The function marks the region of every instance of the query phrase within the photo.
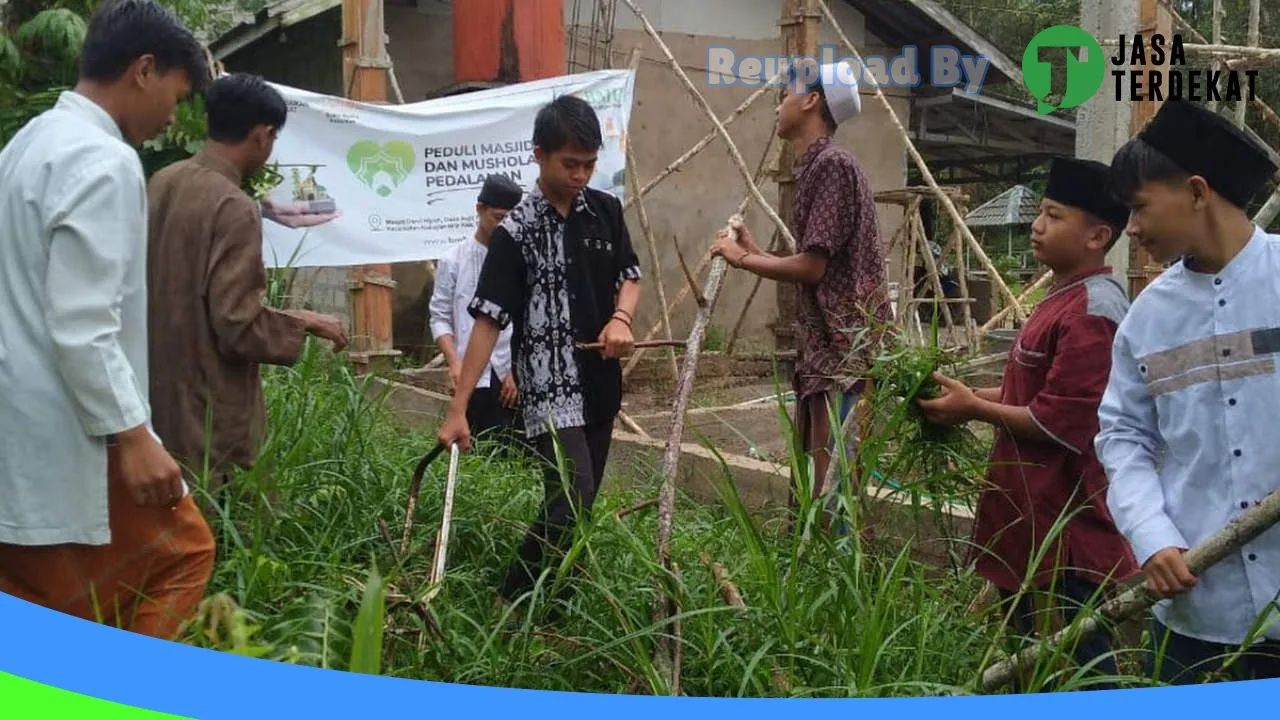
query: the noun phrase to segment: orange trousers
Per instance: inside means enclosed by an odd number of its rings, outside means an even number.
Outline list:
[[[115,470],[115,448],[108,455],[110,544],[102,546],[69,544],[50,546],[25,546],[0,543],[0,592],[70,615],[169,641],[175,639],[180,627],[198,608],[212,573],[216,544],[206,521],[190,496],[183,498],[176,509],[140,507],[134,502]]]

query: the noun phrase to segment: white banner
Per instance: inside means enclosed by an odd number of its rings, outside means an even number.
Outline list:
[[[484,178],[493,173],[506,174],[528,191],[539,176],[531,142],[536,111],[559,95],[574,94],[591,102],[601,120],[604,142],[591,186],[623,196],[625,181],[625,145],[634,89],[634,73],[629,70],[609,70],[548,79],[405,105],[371,105],[276,85],[289,105],[289,119],[277,139],[272,159],[285,179],[264,201],[264,258],[268,267],[346,266],[438,259],[456,244],[473,236],[476,222],[475,203]]]

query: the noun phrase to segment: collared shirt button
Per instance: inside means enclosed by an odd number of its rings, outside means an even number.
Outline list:
[[[1226,299],[1219,299],[1218,303],[1220,307],[1225,307],[1226,303]]]
[[[1223,282],[1221,278],[1217,278],[1214,280],[1214,284],[1220,286]]]
[[[1256,561],[1257,559],[1257,555],[1253,553],[1250,553],[1247,558],[1251,561]]]
[[[1236,448],[1233,452],[1234,456],[1238,457],[1242,456],[1242,450]]]
[[[1230,398],[1227,403],[1231,406],[1236,406],[1238,401],[1234,398]]]
[[[1241,501],[1240,506],[1243,509],[1247,509],[1249,505],[1249,501]]]

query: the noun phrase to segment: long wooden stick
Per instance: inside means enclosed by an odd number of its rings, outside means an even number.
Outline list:
[[[910,155],[930,188],[947,211],[953,222],[961,231],[968,245],[987,271],[991,273],[993,281],[1001,292],[1014,306],[1014,312],[1019,320],[1024,320],[1025,316],[1008,286],[999,275],[994,265],[965,223],[955,206],[950,196],[940,187],[881,88],[879,83],[873,83],[873,88]],[[861,55],[840,26],[837,19],[831,10],[827,0],[818,0],[826,17],[842,42],[854,56],[859,67],[867,67]]]
[[[768,168],[772,166],[778,156],[778,151],[775,146],[776,133],[772,133],[769,138],[756,171],[756,178],[762,178]],[[633,355],[623,371],[624,380],[629,377],[631,373],[638,364],[642,355],[643,350]],[[708,247],[694,275],[700,275],[710,264],[713,258],[710,247]],[[687,284],[682,286],[681,290],[671,304],[671,309],[680,304],[690,293],[690,289]],[[750,195],[744,195],[736,210],[736,215],[743,215],[750,201]],[[656,322],[645,336],[644,340],[651,340],[657,333],[660,327]]]
[[[672,69],[702,109],[704,113],[712,122],[720,136],[724,139],[734,163],[747,185],[750,196],[756,201],[778,230],[789,252],[795,253],[796,242],[786,222],[781,218],[764,197],[743,157],[722,123],[706,99],[688,76],[668,46],[633,0],[621,0],[631,9],[643,26],[645,31],[663,53]]]
[[[450,459],[448,476],[446,486],[441,528],[437,536],[437,543],[429,578],[430,588],[422,600],[423,604],[431,601],[441,590],[444,577],[447,554],[447,549],[449,540],[459,459],[459,447],[455,444],[450,447]]]
[[[1033,284],[1025,289],[1015,303],[1020,306],[1028,300],[1035,292],[1048,286],[1053,281],[1053,272],[1045,271]],[[980,335],[988,332],[1004,321],[1013,311],[1013,307],[1011,306],[1003,309],[984,324],[978,331]]]
[[[653,274],[653,283],[661,312],[662,327],[668,340],[672,338],[670,314],[668,310],[661,262],[657,248],[657,242],[650,223],[645,203],[642,197],[636,195],[635,204],[638,221],[645,239]],[[640,183],[632,144],[628,139],[625,150],[626,169],[628,178],[627,184],[633,188],[638,188]],[[642,53],[638,47],[631,52],[630,67],[633,73],[638,71]],[[668,353],[673,381],[678,378],[678,367],[674,350]]]
[[[682,340],[646,340],[634,342],[634,348],[639,349],[668,348],[682,348],[686,347],[686,341]],[[604,348],[604,343],[579,343],[575,345],[578,350],[599,350]]]
[[[656,547],[659,565],[665,570],[671,569],[671,539],[675,501],[676,480],[686,414],[694,384],[703,338],[715,308],[727,265],[722,257],[716,257],[712,262],[704,290],[705,303],[699,308],[687,344],[688,350],[685,354],[672,411],[672,423],[666,444],[662,469],[662,483],[659,494],[658,530]],[[670,618],[672,597],[664,588],[658,594],[654,609],[656,623]],[[659,637],[656,661],[660,666],[668,669],[674,667],[674,653],[668,642]],[[725,228],[729,233],[736,233],[734,227],[742,218],[735,214]]]
[[[1128,619],[1146,610],[1160,599],[1147,590],[1144,582],[1131,587],[1120,595],[1102,605],[1095,613],[1081,614],[1073,623],[1054,635],[1044,643],[1029,647],[987,669],[982,675],[982,686],[986,693],[1008,684],[1022,669],[1034,666],[1038,658],[1046,653],[1049,649],[1067,642],[1076,642],[1102,629],[1104,620],[1114,623]],[[1184,560],[1191,573],[1198,576],[1280,522],[1280,490],[1271,493],[1258,504],[1244,512],[1219,532],[1185,553]]]

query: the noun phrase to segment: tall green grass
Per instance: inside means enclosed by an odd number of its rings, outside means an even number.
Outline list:
[[[569,560],[545,574],[534,592],[511,608],[495,604],[495,589],[542,497],[540,471],[481,445],[461,459],[445,582],[428,608],[415,601],[425,593],[434,532],[439,527],[446,461],[430,467],[415,518],[412,545],[403,557],[398,549],[412,467],[434,445],[433,428],[410,431],[395,422],[368,380],[357,379],[342,362],[313,343],[294,367],[265,372],[271,431],[258,466],[239,475],[211,519],[220,547],[208,601],[186,636],[194,644],[286,662],[419,679],[548,690],[666,694],[670,688],[652,660],[656,638],[674,636],[673,627],[651,618],[660,574],[655,556],[656,508],[618,516],[618,511],[654,497],[659,483],[645,467],[614,468],[629,483],[606,484],[591,520],[578,530]],[[753,516],[739,498],[726,465],[719,503],[701,504],[681,495],[676,511],[672,556],[681,569],[678,592],[682,694],[707,696],[908,696],[972,692],[983,665],[1001,656],[1008,640],[999,623],[967,611],[982,582],[961,565],[944,572],[916,560],[909,546],[865,547],[856,533],[840,538],[820,531],[821,503],[801,501],[793,532],[783,532],[781,518]],[[743,616],[725,604],[702,553],[725,565],[748,605]],[[1050,657],[1035,673],[1036,683],[1069,689],[1088,682]],[[554,624],[537,611],[566,583],[575,591]],[[793,463],[802,485],[808,483],[806,463]],[[847,507],[862,506],[848,489]]]

